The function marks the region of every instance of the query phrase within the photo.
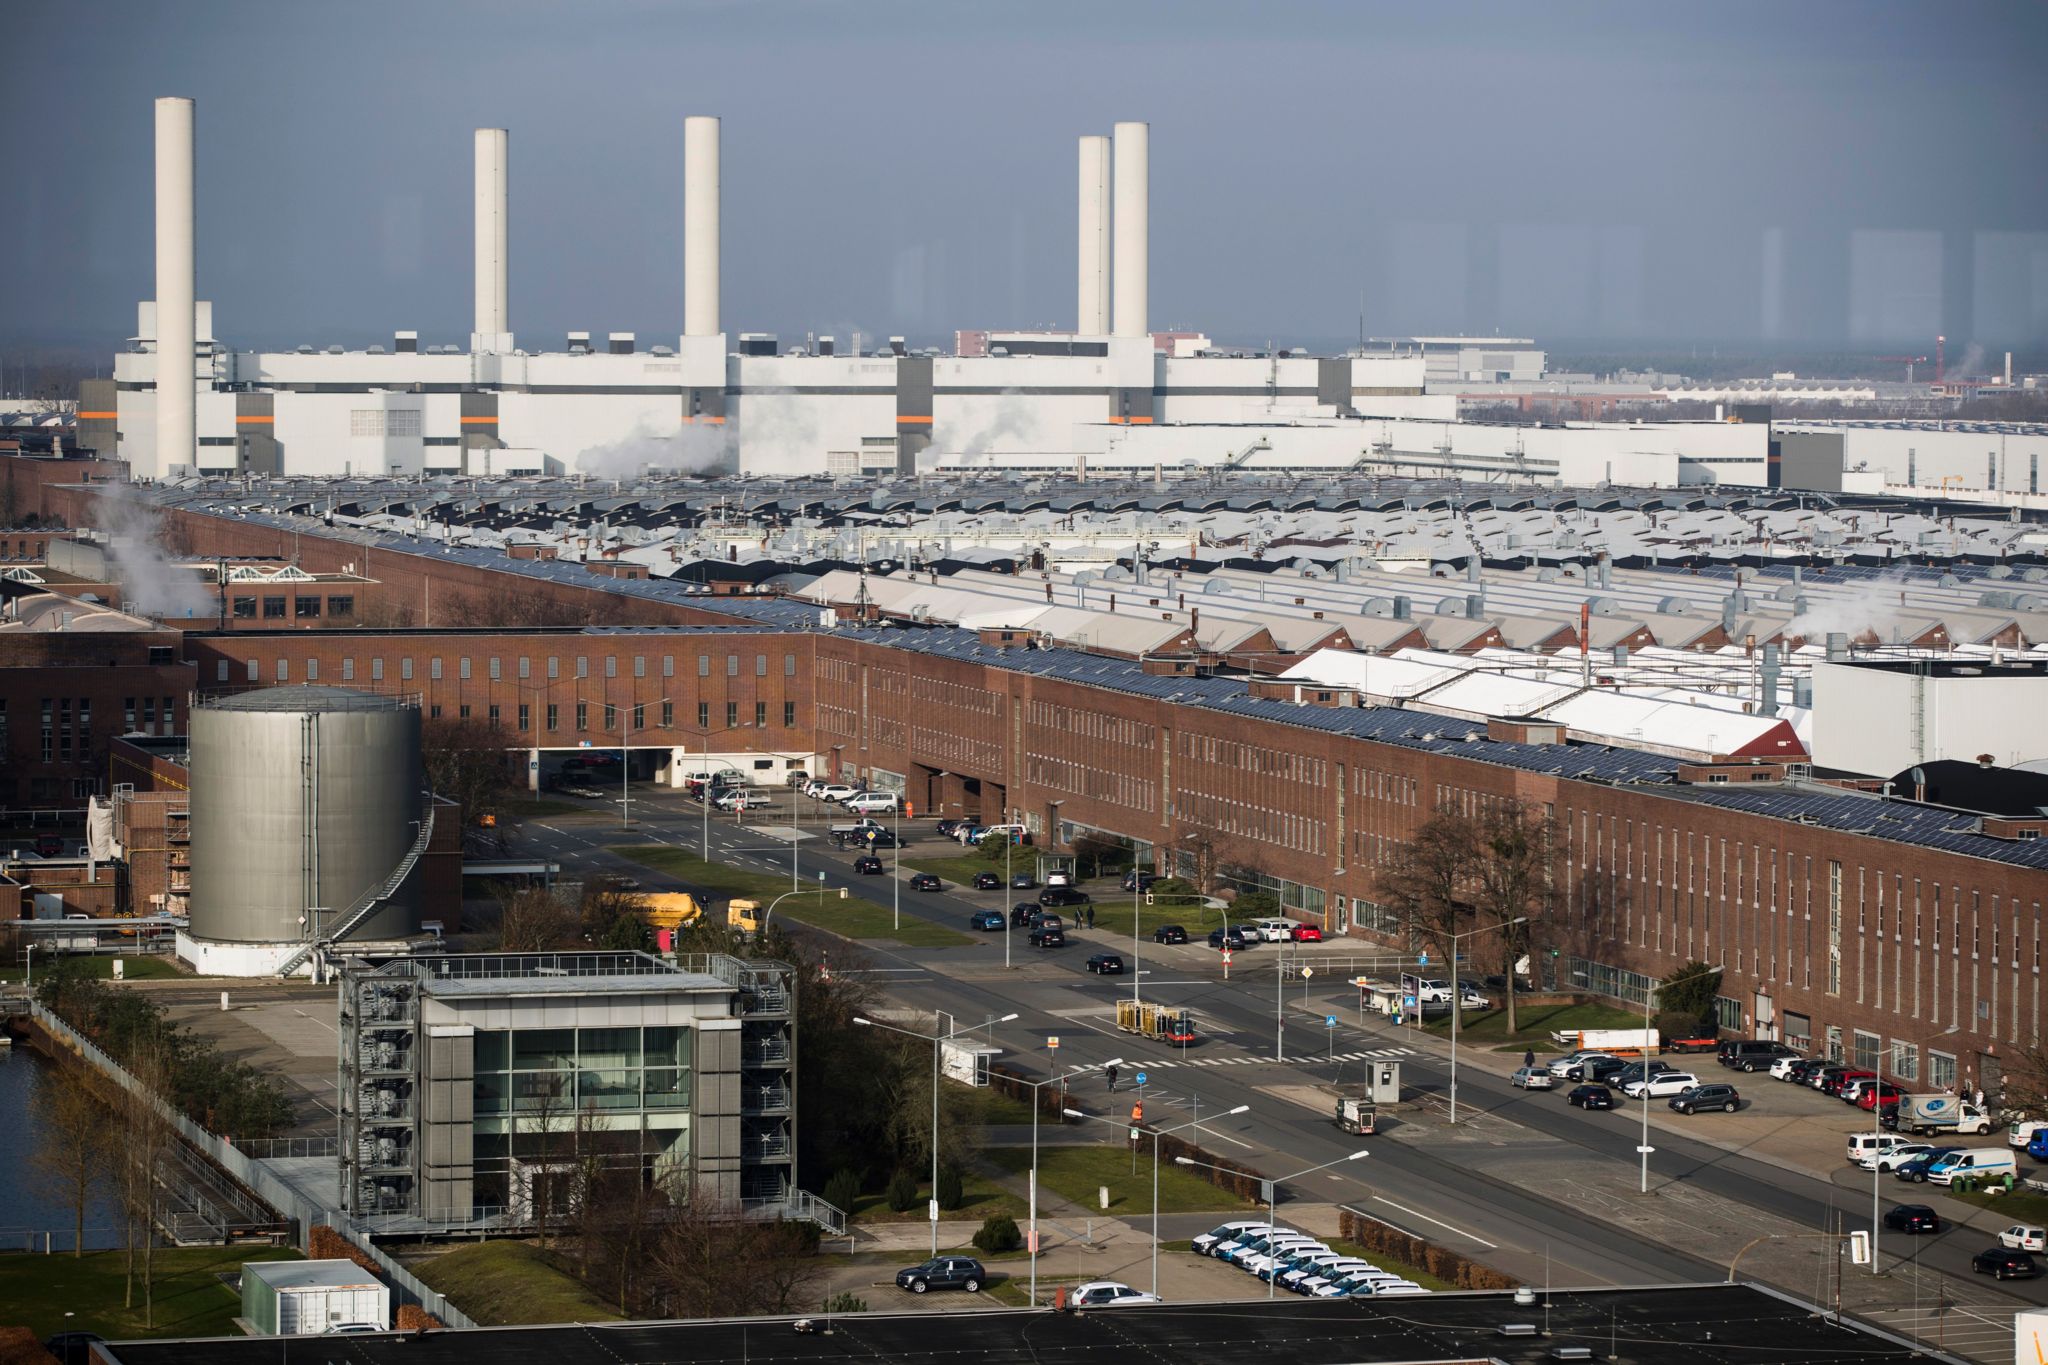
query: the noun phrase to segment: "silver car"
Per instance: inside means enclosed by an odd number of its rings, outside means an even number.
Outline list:
[[[1547,1068],[1538,1066],[1527,1066],[1516,1069],[1511,1078],[1511,1084],[1519,1088],[1528,1089],[1548,1089],[1556,1087],[1557,1079]]]

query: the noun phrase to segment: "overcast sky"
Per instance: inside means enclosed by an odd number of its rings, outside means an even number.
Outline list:
[[[0,96],[11,173],[0,230],[0,343],[118,339],[152,288],[151,99],[172,93],[197,99],[198,280],[222,338],[237,346],[371,341],[413,327],[429,342],[465,342],[470,327],[471,129],[502,124],[511,134],[511,323],[523,346],[559,348],[568,328],[672,340],[681,327],[681,124],[686,113],[724,118],[724,329],[945,336],[964,327],[1072,326],[1075,303],[1075,137],[1129,118],[1152,123],[1152,322],[1239,341],[1325,341],[1369,333],[1499,332],[1557,340],[1851,342],[1880,347],[2048,340],[2048,8],[2038,3],[1400,3],[1175,0],[1171,3],[610,3],[222,3],[13,0],[0,14],[10,70]]]

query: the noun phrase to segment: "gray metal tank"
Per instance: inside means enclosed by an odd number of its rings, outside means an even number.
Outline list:
[[[192,887],[189,933],[196,939],[250,943],[292,942],[306,938],[314,907],[325,910],[320,927],[331,927],[348,907],[392,875],[417,837],[423,802],[421,720],[417,701],[328,686],[282,686],[208,700],[194,707],[190,719],[190,816]],[[400,937],[420,932],[419,879],[416,870],[389,905],[347,936],[356,940]]]

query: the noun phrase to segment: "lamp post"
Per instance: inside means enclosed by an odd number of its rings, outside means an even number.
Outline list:
[[[1644,1057],[1642,1079],[1644,1090],[1641,1099],[1641,1137],[1638,1149],[1641,1162],[1641,1169],[1639,1193],[1647,1195],[1648,1157],[1654,1152],[1649,1142],[1648,1122],[1651,1074],[1648,1067],[1649,1057]],[[1645,992],[1644,1009],[1644,1032],[1646,1037],[1651,1026],[1650,1020],[1651,1006],[1658,992],[1653,988]],[[1723,963],[1699,975],[1721,976],[1726,969]],[[1512,976],[1508,984],[1513,988]]]
[[[830,888],[823,885],[826,875],[822,870],[818,875],[821,885],[815,888],[788,892],[777,896],[761,914],[757,934],[764,939],[768,927],[769,919],[775,909],[782,901],[798,895],[825,894]],[[848,899],[848,890],[842,886],[839,890],[839,899]]]
[[[32,990],[33,984],[33,955],[36,945],[31,942],[25,946],[25,958],[26,968],[25,985]]]
[[[1268,1188],[1268,1196],[1266,1200],[1268,1207],[1268,1229],[1273,1228],[1276,1222],[1277,1194],[1282,1183],[1369,1156],[1369,1149],[1359,1149],[1343,1157],[1265,1182]],[[1212,1163],[1198,1161],[1187,1157],[1176,1157],[1176,1164],[1187,1166],[1199,1166],[1235,1175]],[[1269,1276],[1269,1300],[1275,1297],[1274,1292],[1277,1282],[1277,1275]]]
[[[1154,1149],[1151,1230],[1152,1252],[1151,1257],[1152,1293],[1156,1298],[1159,1293],[1158,1265],[1159,1231],[1158,1227],[1159,1205],[1160,1138],[1190,1127],[1199,1127],[1199,1118],[1189,1122],[1165,1129],[1154,1128],[1151,1133]],[[1078,1110],[1067,1108],[1062,1111],[1067,1117],[1114,1124],[1115,1120],[1102,1116],[1090,1115]],[[1235,1107],[1218,1118],[1248,1113],[1252,1106],[1245,1104]],[[1134,1139],[1139,1131],[1133,1127],[1132,1132]]]
[[[1458,943],[1462,940],[1486,933],[1505,930],[1527,922],[1528,916],[1518,916],[1513,919],[1467,931],[1463,934],[1452,934],[1450,956],[1451,998],[1450,1105],[1449,1123],[1453,1125],[1457,1122],[1457,1050],[1462,1007],[1462,983],[1458,975],[1460,958]],[[1515,985],[1511,971],[1505,986],[1511,991]],[[1418,993],[1417,1007],[1420,1012],[1421,1002]]]
[[[1881,1229],[1881,1216],[1880,1171],[1875,1141],[1871,1155],[1872,1165],[1872,1196],[1871,1263],[1873,1276],[1881,1273],[1878,1254],[1878,1241]],[[1883,1068],[1881,1064],[1875,1068],[1877,1074],[1873,1083],[1877,1088],[1872,1106],[1873,1124],[1872,1133],[1874,1138],[1881,1136]],[[1958,1024],[1915,1041],[1912,1045],[1917,1048],[1936,1039],[1950,1036],[1961,1032]],[[1905,1102],[1902,1093],[1900,1103]]]
[[[928,1210],[931,1233],[931,1254],[935,1259],[937,1254],[938,1201],[937,1197],[940,1058],[943,1043],[965,1032],[1015,1020],[1020,1016],[1015,1012],[979,1025],[957,1026],[947,1032],[928,1035],[858,1016],[852,1020],[858,1026],[883,1028],[906,1036],[931,1042],[933,1046],[931,1164],[931,1197]],[[940,1012],[938,1016],[951,1020],[952,1015]]]
[[[1039,1091],[1045,1086],[1057,1082],[1064,1086],[1066,1081],[1079,1072],[1102,1070],[1122,1065],[1124,1060],[1120,1055],[1102,1064],[1086,1063],[1072,1065],[1063,1071],[1036,1082],[1013,1078],[1016,1082],[1032,1091],[1032,1156],[1028,1186],[1028,1254],[1031,1264],[1028,1304],[1035,1307],[1038,1252],[1036,1213],[1037,1204]]]

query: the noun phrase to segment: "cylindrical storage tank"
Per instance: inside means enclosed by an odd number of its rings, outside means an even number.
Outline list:
[[[420,715],[416,701],[327,686],[271,687],[196,705],[190,716],[191,938],[221,942],[282,943],[306,938],[314,907],[327,912],[319,927],[327,930],[350,905],[393,875],[417,837],[424,797]],[[418,934],[421,912],[415,875],[385,908],[348,935],[358,941]]]

